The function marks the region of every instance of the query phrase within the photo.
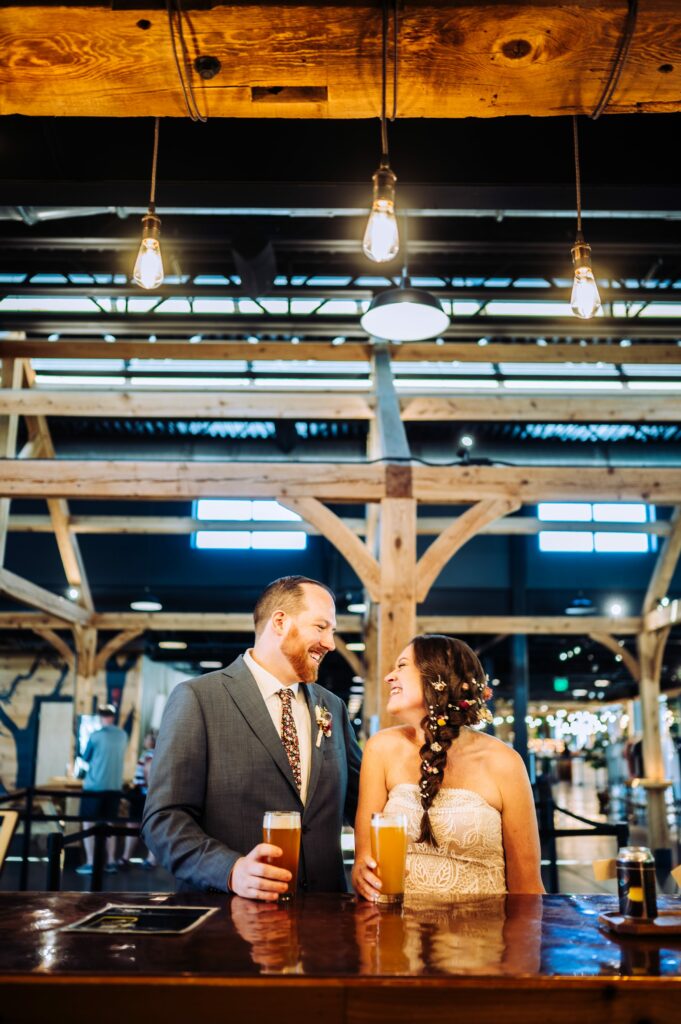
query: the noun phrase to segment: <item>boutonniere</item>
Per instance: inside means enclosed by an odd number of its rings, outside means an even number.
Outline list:
[[[321,707],[315,704],[315,711],[316,723],[318,727],[316,746],[320,748],[322,736],[329,738],[332,734],[332,725],[333,717],[331,712],[323,705]]]

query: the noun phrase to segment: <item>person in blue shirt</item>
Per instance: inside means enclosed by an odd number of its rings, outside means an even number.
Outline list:
[[[117,817],[124,769],[124,760],[128,737],[124,730],[114,725],[116,710],[111,704],[97,708],[102,728],[92,734],[82,757],[90,766],[83,784],[83,796],[81,802],[81,814],[84,819],[83,826],[87,830],[96,821],[107,821]],[[83,839],[87,861],[76,869],[77,874],[92,874],[94,851],[94,836]],[[106,840],[106,861],[105,871],[112,873],[117,871],[115,856],[116,837],[112,836]]]

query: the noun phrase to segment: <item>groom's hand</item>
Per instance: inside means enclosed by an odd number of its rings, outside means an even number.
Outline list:
[[[229,890],[242,897],[267,901],[275,901],[281,893],[286,892],[292,876],[288,870],[267,863],[267,859],[281,857],[283,852],[279,847],[261,842],[245,856],[238,859],[233,868],[228,884]]]

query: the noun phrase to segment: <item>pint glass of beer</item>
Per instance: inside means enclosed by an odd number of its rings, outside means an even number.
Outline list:
[[[399,903],[403,901],[407,847],[407,821],[404,813],[372,813],[371,826],[371,845],[372,855],[378,866],[378,873],[382,882],[381,894],[378,899],[379,904]]]
[[[278,858],[268,858],[268,863],[282,868],[291,872],[292,877],[286,892],[279,894],[279,901],[289,901],[296,892],[301,833],[300,812],[292,812],[270,811],[264,813],[263,826],[263,842],[277,846],[283,850],[282,856]]]

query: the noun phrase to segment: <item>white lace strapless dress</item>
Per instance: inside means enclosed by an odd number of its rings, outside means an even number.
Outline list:
[[[470,790],[442,787],[430,808],[430,817],[438,848],[417,841],[422,814],[419,789],[416,784],[401,783],[391,789],[385,811],[406,814],[409,842],[407,860],[408,873],[404,897],[412,902],[422,897],[429,900],[476,899],[506,893],[505,864],[502,837],[501,814],[480,795]]]

